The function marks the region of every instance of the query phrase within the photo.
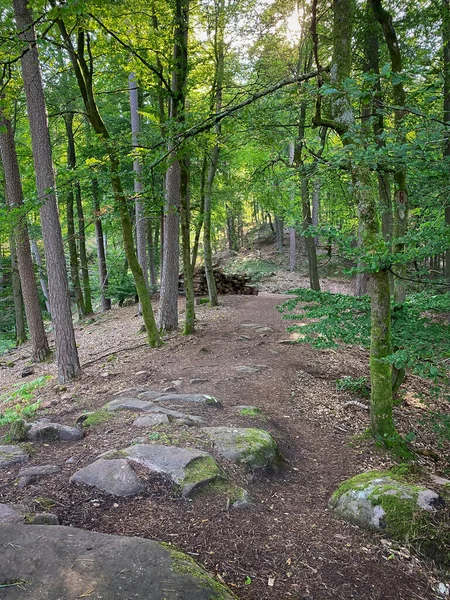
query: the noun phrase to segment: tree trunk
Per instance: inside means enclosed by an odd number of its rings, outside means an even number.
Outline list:
[[[41,204],[40,212],[49,282],[50,301],[55,341],[59,382],[71,381],[81,373],[72,320],[63,244],[56,198],[50,139],[49,135],[45,102],[32,15],[27,6],[27,0],[13,0],[15,16],[20,38],[26,42],[28,50],[21,55],[22,76],[25,90],[31,134],[33,157],[36,175],[37,189]]]
[[[35,362],[42,362],[50,353],[39,303],[39,299],[30,248],[30,243],[27,224],[25,215],[20,215],[14,230],[19,273],[22,291],[32,348],[32,357]],[[7,202],[11,208],[20,209],[23,204],[23,193],[19,168],[11,123],[0,113],[0,127],[4,128],[0,133],[0,152],[5,174],[5,187]]]
[[[102,222],[100,216],[100,200],[98,180],[95,177],[92,181],[92,192],[94,203],[94,209],[96,217],[95,222],[96,241],[98,262],[101,303],[102,311],[104,312],[111,309],[111,300],[108,294],[108,286],[109,288],[107,265]]]
[[[79,265],[76,242],[74,211],[74,204],[73,183],[71,180],[68,185],[68,192],[66,198],[67,237],[69,252],[69,258],[71,279],[75,297],[78,313],[80,319],[85,316],[85,305],[79,277]],[[65,114],[64,118],[68,145],[67,148],[67,165],[69,170],[73,170],[75,166],[75,147],[73,133],[73,113],[70,112]]]
[[[315,179],[313,185],[312,210],[312,225],[317,228],[319,223],[320,199],[320,189],[321,185],[319,179]],[[319,236],[315,236],[314,240],[316,247],[319,246]]]
[[[147,287],[149,289],[147,251],[147,237],[148,233],[147,220],[145,216],[142,195],[143,191],[142,172],[142,163],[136,155],[133,160],[134,180],[135,204],[136,236],[136,243],[138,260],[143,272]],[[136,78],[134,73],[130,73],[129,78],[130,111],[131,119],[132,143],[134,149],[138,146],[140,133],[139,100],[139,92]]]
[[[79,181],[75,181],[74,187],[77,212],[78,228],[79,253],[84,295],[84,301],[85,315],[93,314],[92,300],[92,296],[89,273],[86,246],[85,223],[81,194],[81,189]]]
[[[21,288],[17,259],[15,240],[13,235],[11,234],[9,238],[11,265],[11,270],[12,290],[14,307],[15,323],[16,345],[18,346],[22,344],[26,341],[26,333],[24,313],[24,305]]]
[[[406,165],[396,169],[394,176],[395,187],[394,200],[393,241],[393,250],[396,255],[404,252],[404,243],[399,241],[406,234],[408,206],[408,195],[406,187]],[[402,61],[399,44],[393,24],[391,15],[382,6],[381,0],[371,0],[372,7],[376,17],[382,28],[387,47],[389,51],[391,62],[391,69],[393,73],[402,73]],[[397,133],[397,140],[399,144],[405,144],[406,138],[402,128],[405,114],[403,108],[405,104],[406,96],[402,81],[393,84],[394,103],[396,107],[394,115],[394,122]],[[406,287],[405,283],[406,265],[398,265],[395,269],[397,276],[394,282],[395,301],[404,303],[406,296]]]
[[[449,129],[450,119],[450,4],[449,0],[442,0],[442,30],[443,50],[444,86],[443,119],[447,126],[444,133],[444,146],[443,155],[448,165],[450,161],[450,133]],[[445,277],[448,283],[450,283],[450,247],[446,249],[445,258]],[[448,197],[444,212],[446,227],[450,229],[450,200]]]
[[[295,270],[297,257],[296,244],[296,232],[294,227],[290,227],[289,230],[289,268],[292,273]]]
[[[180,164],[181,171],[180,192],[181,222],[182,253],[183,271],[185,294],[185,319],[184,334],[187,335],[194,333],[195,323],[195,310],[193,280],[193,274],[191,262],[190,243],[190,203],[189,180],[189,161],[185,157]]]
[[[199,212],[195,229],[195,233],[193,246],[192,253],[192,258],[191,262],[192,266],[192,271],[194,271],[196,265],[201,234],[204,222],[205,200],[205,189],[207,165],[207,154],[205,153],[202,164],[200,187],[200,199]]]
[[[40,282],[41,289],[45,300],[46,310],[51,317],[51,310],[48,289],[45,271],[42,261],[42,259],[38,245],[37,240],[31,238],[31,251],[38,269],[38,273]]]
[[[161,274],[161,290],[158,314],[158,323],[160,330],[167,331],[176,330],[178,326],[178,288],[179,266],[179,229],[180,207],[180,193],[181,177],[179,160],[175,160],[168,168],[166,176],[166,191],[164,225],[163,264]]]
[[[181,203],[181,185],[186,183],[185,177],[186,173],[181,174],[180,158],[172,153],[173,162],[168,169],[166,177],[166,191],[163,262],[162,268],[160,301],[158,316],[158,322],[161,329],[169,331],[178,328],[178,289],[179,267],[179,231],[180,211],[187,211],[188,207]],[[169,116],[175,122],[181,125],[184,121],[185,100],[186,96],[188,26],[189,0],[175,0],[175,16],[173,65]],[[185,287],[192,284],[186,280],[191,276],[191,265],[186,264],[185,279]],[[186,212],[182,217],[184,225],[189,220],[189,216]],[[187,249],[183,255],[183,261],[186,261]]]
[[[310,286],[312,290],[320,291],[320,284],[318,272],[316,249],[314,238],[308,231],[309,227],[312,223],[308,184],[308,176],[303,176],[301,183],[302,206],[303,220],[303,230],[308,260],[308,267]]]
[[[275,215],[274,221],[275,221],[276,244],[277,252],[281,254],[283,253],[284,239],[283,228],[284,230],[284,224],[282,219]]]
[[[217,142],[213,149],[205,187],[205,201],[204,234],[203,238],[204,246],[205,275],[207,281],[210,306],[217,306],[218,302],[217,289],[213,270],[212,247],[211,239],[212,223],[211,215],[212,195],[212,189],[218,162],[219,154],[219,146]]]
[[[148,253],[148,258],[150,277],[150,285],[153,291],[155,291],[157,284],[156,253],[157,255],[157,236],[153,234],[153,224],[151,219],[148,219],[147,227],[148,229],[147,233]]]
[[[98,110],[93,91],[93,65],[87,63],[85,57],[86,36],[83,30],[79,29],[77,39],[77,51],[76,51],[62,19],[56,19],[62,37],[71,60],[88,117],[94,130],[104,142],[109,161],[111,186],[116,207],[119,212],[124,245],[125,255],[132,273],[140,303],[149,346],[154,347],[160,345],[160,337],[156,324],[149,294],[145,279],[134,249],[132,225],[128,208],[127,199],[120,178],[120,163],[117,152],[117,148],[111,139],[107,128]]]

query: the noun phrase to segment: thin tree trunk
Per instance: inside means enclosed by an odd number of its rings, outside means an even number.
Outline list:
[[[309,227],[312,223],[308,185],[308,178],[305,174],[302,179],[301,184],[302,205],[303,219],[303,229],[306,249],[307,251],[310,286],[312,290],[320,291],[320,283],[319,279],[315,241],[313,236],[308,234]]]
[[[77,212],[78,228],[79,253],[84,295],[84,301],[85,315],[93,314],[92,300],[92,296],[89,273],[86,246],[85,224],[84,213],[82,204],[81,189],[79,181],[75,181],[74,187]]]
[[[30,243],[27,224],[25,215],[20,215],[14,230],[19,273],[22,291],[32,348],[32,357],[34,361],[40,362],[46,359],[50,352],[41,312],[30,247]],[[4,130],[0,132],[0,151],[5,174],[5,188],[7,201],[10,207],[20,209],[23,204],[23,194],[20,174],[11,122],[0,113],[0,126]]]
[[[450,160],[450,133],[449,129],[450,119],[450,4],[449,0],[442,0],[442,29],[443,51],[444,81],[444,86],[443,119],[447,126],[444,133],[444,146],[443,155],[448,164]],[[446,249],[445,258],[445,267],[444,274],[448,283],[450,283],[450,247]],[[444,212],[445,221],[447,228],[450,228],[450,200],[447,194],[447,200]]]
[[[151,219],[148,219],[147,226],[148,259],[150,276],[150,285],[153,291],[155,291],[157,284],[157,279],[156,262],[155,260],[157,248],[156,243],[157,238],[153,234],[153,224]]]
[[[100,216],[100,198],[98,181],[95,177],[92,181],[92,192],[94,204],[94,209],[96,217],[95,222],[96,239],[100,289],[102,312],[107,311],[111,309],[111,300],[108,294],[108,289],[109,285],[108,280],[108,276],[104,238],[102,222]]]
[[[75,297],[78,313],[80,319],[85,316],[85,305],[79,275],[79,265],[76,242],[74,211],[74,205],[73,182],[71,181],[68,187],[68,192],[66,198],[67,238],[69,251],[69,258],[71,279]],[[73,133],[73,112],[65,113],[64,117],[67,139],[67,165],[69,170],[73,170],[75,166],[75,147]]]
[[[37,240],[31,238],[31,251],[35,261],[38,271],[39,279],[42,292],[45,301],[47,313],[51,316],[51,310],[48,289],[44,266],[43,265],[42,259],[37,241]]]
[[[396,169],[394,176],[395,187],[394,202],[393,243],[393,250],[395,254],[401,254],[404,250],[404,243],[399,240],[405,236],[407,225],[408,201],[408,194],[406,186],[406,165]],[[402,59],[399,45],[391,15],[383,8],[381,0],[371,0],[373,11],[382,28],[386,44],[390,55],[392,73],[402,73]],[[394,122],[397,133],[397,142],[404,145],[406,140],[403,130],[403,123],[405,114],[403,108],[405,104],[406,96],[403,84],[401,80],[393,85],[394,103],[396,107],[394,114]],[[395,298],[396,302],[404,302],[406,297],[405,277],[406,273],[406,265],[396,265],[395,271],[398,276],[394,280]]]
[[[207,154],[205,153],[202,164],[200,187],[200,200],[199,213],[195,229],[195,234],[192,252],[192,270],[194,271],[196,265],[201,234],[204,222],[205,210],[205,185],[206,181],[207,161]]]
[[[205,273],[208,289],[209,301],[211,306],[218,306],[218,301],[217,289],[214,275],[212,253],[211,233],[212,229],[211,215],[212,193],[212,189],[218,162],[219,154],[219,146],[217,142],[213,149],[205,187],[205,206],[204,229],[204,233],[203,237],[204,247]]]
[[[24,83],[31,134],[33,156],[38,194],[41,202],[40,212],[49,282],[49,289],[58,368],[58,377],[61,382],[69,381],[79,376],[81,372],[73,327],[62,236],[56,198],[51,148],[44,95],[32,15],[27,6],[27,0],[13,0],[15,16],[20,38],[27,43],[27,51],[21,55],[22,78]]]
[[[312,225],[317,228],[319,223],[320,201],[320,189],[321,185],[319,179],[315,179],[313,185],[312,208]],[[314,240],[316,247],[319,246],[319,236],[315,236]]]
[[[14,307],[15,323],[16,345],[18,346],[22,344],[26,341],[26,334],[24,308],[17,260],[16,247],[13,234],[11,234],[9,238],[11,265],[11,270],[12,290]]]
[[[181,218],[182,257],[183,267],[183,272],[186,304],[185,309],[185,317],[184,334],[187,335],[194,333],[195,323],[195,308],[194,299],[193,276],[191,261],[190,244],[190,204],[189,181],[189,161],[185,157],[180,164],[181,169],[180,196]]]
[[[127,200],[120,178],[120,162],[118,157],[116,145],[112,142],[107,128],[98,110],[93,91],[93,66],[85,61],[85,50],[86,42],[89,46],[89,37],[86,38],[84,31],[79,28],[77,39],[77,51],[76,51],[62,19],[55,20],[60,28],[61,35],[72,62],[80,91],[88,117],[94,130],[104,142],[109,161],[111,185],[116,207],[119,212],[125,253],[128,262],[132,273],[140,303],[149,345],[153,347],[160,345],[160,337],[156,324],[149,294],[145,279],[134,249],[132,225],[128,209]]]
[[[284,239],[283,231],[284,227],[284,225],[283,220],[278,217],[277,218],[276,214],[274,219],[275,223],[276,243],[277,252],[281,254],[283,253]]]
[[[147,251],[147,237],[148,233],[147,222],[142,201],[143,186],[142,177],[142,163],[136,155],[133,160],[134,180],[135,204],[136,238],[136,243],[138,260],[143,272],[147,287],[149,289]],[[131,119],[132,143],[133,148],[137,147],[139,143],[140,129],[139,106],[139,92],[136,78],[134,73],[130,73],[129,78],[130,111]]]

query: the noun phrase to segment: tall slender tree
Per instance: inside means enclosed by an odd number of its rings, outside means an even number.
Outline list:
[[[38,194],[41,202],[40,213],[49,283],[49,292],[55,341],[59,381],[64,382],[72,380],[79,376],[81,372],[71,314],[68,284],[62,236],[57,204],[52,159],[52,154],[45,101],[33,18],[26,0],[13,0],[14,11],[20,39],[25,43],[21,58],[22,76],[25,90],[31,135],[33,156]]]

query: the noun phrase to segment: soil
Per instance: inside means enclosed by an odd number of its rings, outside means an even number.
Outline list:
[[[292,344],[284,322],[276,308],[286,297],[265,291],[258,296],[221,296],[219,307],[197,306],[197,332],[194,336],[169,335],[163,348],[150,350],[138,330],[141,324],[135,307],[115,309],[75,327],[84,376],[72,385],[59,386],[54,379],[35,393],[41,401],[40,415],[71,426],[82,412],[100,409],[119,390],[142,387],[160,390],[174,385],[179,392],[212,394],[223,403],[223,409],[195,406],[185,410],[203,416],[209,425],[259,426],[268,429],[276,440],[285,461],[280,471],[246,473],[215,455],[233,481],[248,490],[254,503],[246,509],[229,509],[226,494],[200,493],[189,501],[174,496],[164,478],[149,477],[147,493],[130,499],[108,497],[93,489],[68,483],[70,475],[106,450],[124,447],[146,433],[131,425],[137,414],[125,412],[88,429],[82,442],[34,445],[29,465],[58,464],[63,470],[19,491],[16,482],[19,466],[0,473],[0,501],[31,505],[42,511],[43,498],[51,499],[62,524],[109,533],[140,536],[170,543],[192,556],[243,600],[326,599],[391,600],[436,599],[434,590],[441,579],[433,566],[383,538],[335,519],[326,506],[331,494],[344,479],[368,469],[389,467],[394,459],[360,435],[368,426],[368,411],[354,405],[343,406],[355,397],[336,389],[336,380],[344,375],[367,376],[368,360],[366,349],[316,350],[306,345]],[[171,426],[160,433],[158,443],[178,443],[204,448],[215,454],[214,448],[196,427]],[[0,392],[7,392],[17,381],[30,356],[26,346],[5,356],[0,374]],[[423,407],[404,402],[395,412],[401,431],[422,420]],[[254,405],[262,409],[267,419],[237,416],[233,406]],[[54,364],[36,365],[33,378],[43,374],[55,375]],[[246,375],[235,370],[239,365],[257,366],[258,372]],[[411,378],[408,383],[412,398],[422,383]],[[440,471],[433,460],[422,459],[429,472]],[[426,448],[428,429],[424,425],[422,431],[422,445]],[[248,323],[271,329],[259,332]]]

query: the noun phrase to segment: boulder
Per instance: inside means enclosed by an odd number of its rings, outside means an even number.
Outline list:
[[[33,524],[59,525],[59,520],[56,514],[47,512],[33,513],[25,507],[21,505],[16,505],[0,504],[0,526],[7,524]]]
[[[187,497],[194,491],[218,479],[224,479],[224,475],[212,456],[205,452],[198,450],[153,444],[143,444],[128,447],[120,452],[129,460],[139,464],[149,471],[163,474],[173,482],[183,497]]]
[[[0,469],[6,468],[12,465],[25,462],[29,459],[29,455],[20,446],[12,445],[0,445]]]
[[[248,468],[276,468],[280,463],[281,459],[276,442],[266,430],[257,428],[239,428],[221,426],[217,427],[206,427],[202,429],[213,441],[215,447],[220,454],[229,460],[243,464]]]
[[[49,443],[61,441],[77,441],[83,438],[83,433],[78,427],[72,427],[56,423],[35,423],[30,429],[27,434],[28,440],[35,442],[44,442]]]
[[[419,531],[422,538],[425,531],[425,537],[435,538],[431,534],[435,528],[432,522],[432,518],[444,505],[443,499],[435,492],[420,485],[413,485],[395,476],[393,472],[371,471],[356,476],[343,482],[330,499],[329,506],[337,516],[361,527],[384,532],[395,540],[402,542],[408,541],[414,545]],[[428,526],[430,536],[426,534]]]
[[[69,600],[75,600],[86,597],[95,600],[120,600],[146,598],[157,600],[233,600],[234,596],[189,557],[167,545],[141,538],[111,535],[62,526],[40,526],[2,525],[0,529],[0,545],[2,552],[0,563],[0,582],[21,582],[20,588],[15,585],[2,588],[2,600]]]
[[[70,482],[81,483],[98,489],[109,494],[117,496],[132,496],[143,492],[145,488],[144,482],[138,477],[129,464],[127,460],[123,458],[117,459],[98,459],[93,463],[79,470],[70,478]]]

